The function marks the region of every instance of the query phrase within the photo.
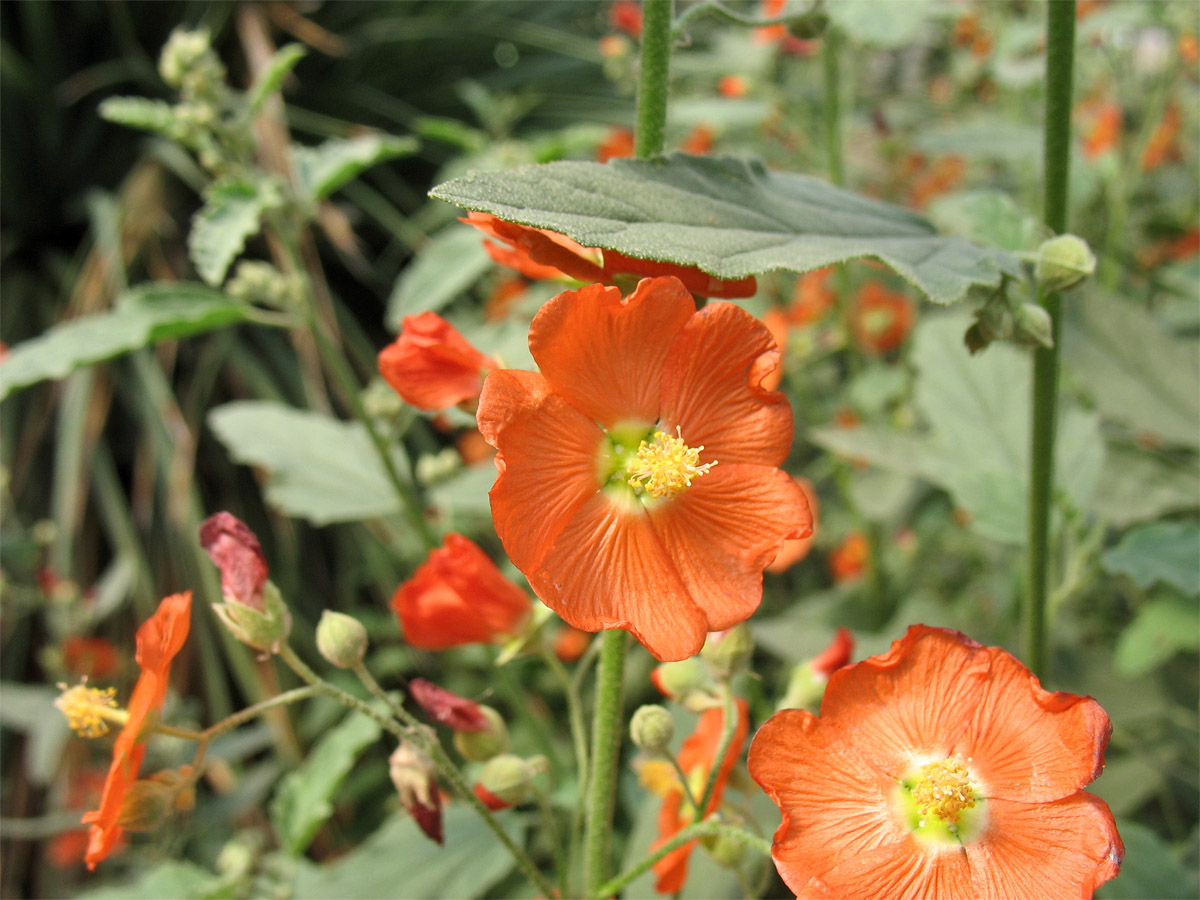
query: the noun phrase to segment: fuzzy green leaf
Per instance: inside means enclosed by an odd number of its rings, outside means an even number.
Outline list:
[[[382,135],[366,135],[353,138],[330,140],[316,147],[293,146],[293,157],[299,190],[306,199],[313,202],[325,198],[355,178],[367,169],[387,160],[412,154],[420,146],[414,138]]]
[[[632,257],[691,265],[719,278],[734,279],[780,269],[803,272],[857,257],[873,257],[888,265],[935,302],[947,305],[963,298],[972,285],[996,286],[1003,271],[1020,274],[1019,262],[1003,250],[982,248],[960,237],[940,237],[929,223],[905,209],[862,197],[809,176],[768,171],[760,161],[728,157],[699,157],[676,153],[650,160],[618,159],[605,164],[568,161],[526,166],[509,171],[475,172],[434,187],[430,195],[471,210],[488,212],[506,220],[561,232],[585,246],[613,250]]]
[[[1121,632],[1114,652],[1114,668],[1120,675],[1137,676],[1151,671],[1166,662],[1177,652],[1188,651],[1195,653],[1200,637],[1200,622],[1197,618],[1195,602],[1175,597],[1163,597],[1148,603],[1139,609],[1132,623]]]
[[[1200,527],[1191,522],[1158,522],[1132,529],[1123,537],[1119,544],[1105,553],[1102,561],[1107,572],[1128,575],[1144,590],[1158,582],[1172,585],[1191,597],[1200,594]]]
[[[205,204],[194,216],[188,242],[189,255],[197,271],[206,282],[215,286],[223,281],[230,265],[243,248],[247,239],[259,231],[263,212],[279,203],[280,196],[273,182],[264,179],[256,182],[229,180],[215,183],[206,191]]]
[[[265,68],[259,73],[247,95],[247,102],[252,112],[257,112],[271,95],[279,89],[284,79],[307,53],[306,47],[297,43],[291,43],[279,49],[272,57]]]
[[[177,129],[176,117],[172,107],[167,102],[137,97],[111,97],[104,100],[99,107],[100,116],[109,121],[129,127],[156,133],[169,137],[175,137]]]
[[[431,237],[411,264],[404,269],[396,283],[389,299],[385,321],[392,330],[398,331],[405,316],[427,311],[439,311],[476,282],[493,265],[483,246],[483,236],[475,228],[455,223]]]
[[[171,339],[191,336],[247,320],[247,308],[223,294],[199,284],[150,284],[134,289],[120,300],[118,308],[108,312],[79,318],[57,325],[38,337],[18,344],[0,366],[0,401],[16,390],[47,379],[61,379],[76,369],[112,358],[136,349]]]

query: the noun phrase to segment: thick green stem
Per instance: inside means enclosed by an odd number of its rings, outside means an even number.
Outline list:
[[[632,867],[601,886],[595,896],[602,897],[615,897],[622,889],[651,868],[661,859],[678,848],[695,839],[711,835],[725,837],[742,843],[767,856],[771,855],[771,843],[761,838],[748,833],[739,828],[715,821],[703,821],[686,827],[648,856]]]
[[[635,155],[641,159],[662,152],[664,148],[669,86],[669,69],[672,46],[671,24],[673,0],[644,0],[642,39],[636,120]]]
[[[1034,351],[1030,469],[1027,580],[1024,612],[1025,660],[1034,673],[1045,676],[1050,513],[1052,505],[1061,318],[1061,300],[1057,293],[1044,293],[1038,298],[1052,320],[1053,347]],[[1047,66],[1044,149],[1044,221],[1053,233],[1065,233],[1067,226],[1067,198],[1069,174],[1075,16],[1075,0],[1057,0],[1047,5]]]
[[[590,897],[610,896],[598,890],[608,876],[611,826],[617,782],[617,768],[621,746],[624,665],[626,656],[627,634],[619,629],[604,632],[596,686],[596,705],[593,722],[593,738],[584,851],[585,880],[586,894]]]

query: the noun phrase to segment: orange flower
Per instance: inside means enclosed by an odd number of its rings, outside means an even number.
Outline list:
[[[806,498],[812,518],[812,532],[806,537],[785,541],[782,548],[772,563],[766,567],[766,571],[777,574],[785,571],[806,557],[810,551],[816,536],[818,525],[819,506],[816,490],[810,481],[801,477],[795,478]]]
[[[74,675],[90,679],[104,679],[116,673],[120,665],[120,655],[115,645],[105,638],[73,635],[65,640],[63,646],[63,658],[66,668]]]
[[[1167,107],[1161,120],[1156,127],[1149,140],[1139,161],[1141,171],[1147,172],[1157,168],[1167,161],[1178,156],[1177,143],[1182,124],[1179,106],[1173,103]]]
[[[1087,124],[1082,153],[1089,159],[1098,157],[1116,148],[1120,137],[1123,125],[1123,114],[1120,105],[1114,102],[1099,102],[1085,105],[1081,116]]]
[[[866,568],[870,550],[866,537],[861,532],[853,531],[832,552],[829,559],[829,568],[835,582],[845,582],[861,577]]]
[[[1086,898],[1118,872],[1124,850],[1108,806],[1081,789],[1100,774],[1112,724],[1093,699],[1043,690],[1037,678],[1003,649],[984,647],[957,632],[917,625],[885,654],[836,671],[829,680],[818,717],[804,710],[783,710],[766,723],[756,735],[749,754],[749,772],[783,812],[771,855],[782,878],[799,898]]]
[[[851,631],[844,626],[840,626],[829,646],[817,656],[808,662],[815,676],[826,682],[832,674],[849,663],[855,644]]]
[[[596,149],[596,158],[598,162],[604,163],[614,158],[622,158],[633,157],[635,150],[635,139],[634,132],[629,129],[621,127],[613,127],[609,131],[605,139]]]
[[[534,280],[570,280],[611,283],[620,278],[650,277],[671,275],[680,279],[689,291],[709,297],[740,298],[752,296],[758,290],[754,276],[733,280],[723,280],[710,275],[695,267],[628,257],[615,251],[585,248],[562,234],[505,221],[487,213],[471,212],[460,220],[509,245],[502,248],[485,241],[485,248],[495,262],[513,268]]]
[[[857,344],[863,352],[873,355],[881,355],[896,350],[905,340],[913,327],[915,309],[911,300],[903,293],[890,290],[881,283],[873,280],[863,285],[858,294],[851,315],[851,327]]]
[[[791,324],[799,326],[807,325],[817,321],[836,305],[836,295],[828,285],[829,279],[833,272],[833,267],[825,267],[805,273],[796,280],[791,302],[788,306],[788,317]]]
[[[782,357],[786,352],[788,344],[788,320],[784,310],[776,306],[772,306],[762,317],[762,322],[766,326],[777,346]],[[776,390],[783,379],[783,367],[780,365],[763,379],[761,386],[763,390]]]
[[[463,335],[436,313],[425,312],[415,316],[405,317],[400,334],[395,341],[380,352],[378,359],[380,373],[406,402],[420,409],[430,411],[441,410],[478,397],[482,382],[482,371],[496,367],[499,363],[474,348]]]
[[[635,38],[640,38],[643,24],[643,14],[640,4],[631,0],[615,0],[609,8],[609,18],[611,26]]]
[[[128,708],[128,718],[114,744],[112,762],[103,788],[99,809],[85,814],[81,821],[91,826],[85,860],[90,870],[109,855],[123,833],[121,822],[122,805],[127,793],[136,780],[147,746],[141,741],[143,728],[162,707],[168,687],[171,662],[181,649],[188,636],[192,595],[190,591],[165,597],[154,615],[139,628],[136,634],[136,661],[142,671],[132,693]]]
[[[565,626],[556,633],[553,643],[553,650],[556,657],[564,662],[573,662],[579,659],[587,651],[592,639],[589,633],[569,626]]]
[[[524,278],[515,275],[502,278],[494,285],[485,302],[484,313],[485,319],[491,322],[501,321],[507,317],[512,308],[528,291],[528,283]]]
[[[746,96],[749,92],[747,80],[742,76],[734,74],[728,74],[721,77],[718,82],[717,89],[719,94],[724,97],[731,98],[741,98]]]
[[[685,796],[682,786],[676,782],[669,787],[659,813],[659,836],[651,848],[651,852],[669,840],[696,818],[703,819],[718,809],[730,774],[740,755],[748,733],[748,704],[739,698],[737,702],[737,721],[733,738],[718,771],[713,792],[703,813],[700,817]],[[706,710],[700,717],[695,732],[684,741],[678,757],[680,767],[688,779],[697,802],[716,760],[723,728],[723,711],[719,707]],[[672,894],[682,889],[686,880],[689,857],[697,842],[691,841],[670,852],[653,866],[658,877],[655,888],[659,893]]]
[[[712,148],[716,134],[711,127],[702,123],[694,126],[685,139],[680,148],[685,153],[696,155],[703,155],[709,152]]]
[[[408,643],[421,649],[440,650],[472,643],[486,643],[521,630],[530,612],[530,602],[526,593],[503,575],[489,557],[471,541],[459,534],[449,533],[440,548],[432,551],[410,579],[399,586],[391,601]]]
[[[923,209],[934,199],[957,188],[964,181],[967,171],[967,162],[961,155],[953,154],[938,158],[918,175],[909,190],[909,204],[917,209]]]
[[[532,322],[529,343],[542,374],[515,370],[495,370],[486,381],[477,417],[480,431],[497,450],[498,477],[490,495],[495,526],[508,554],[542,600],[572,625],[584,630],[629,629],[659,660],[682,659],[699,652],[709,631],[725,629],[749,617],[761,601],[761,573],[787,539],[809,534],[812,520],[801,489],[779,468],[792,443],[792,413],[782,394],[762,391],[761,382],[778,363],[779,353],[765,327],[740,307],[714,302],[697,313],[693,299],[677,278],[644,279],[627,299],[617,289],[596,285],[562,293],[544,305]]]

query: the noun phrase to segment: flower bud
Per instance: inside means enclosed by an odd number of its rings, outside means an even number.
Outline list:
[[[457,695],[440,687],[425,679],[418,678],[412,680],[409,685],[410,692],[415,702],[438,723],[449,727],[458,732],[481,732],[489,729],[489,721],[483,712],[480,704]]]
[[[179,88],[188,72],[195,68],[207,53],[211,52],[211,41],[209,32],[205,29],[193,31],[182,28],[176,28],[169,37],[161,52],[159,63],[159,73],[167,85],[174,88]]]
[[[477,708],[487,722],[487,727],[478,731],[458,731],[454,734],[453,743],[463,757],[471,762],[484,762],[506,751],[509,746],[507,726],[499,712],[492,708],[480,704]]]
[[[701,652],[701,656],[709,665],[717,677],[723,680],[727,680],[747,668],[754,651],[753,637],[748,625],[742,623],[724,631],[710,633],[705,645]]]
[[[250,607],[261,613],[266,611],[263,591],[269,575],[269,571],[260,543],[248,526],[230,513],[223,511],[215,514],[204,521],[199,530],[200,544],[220,571],[222,592],[227,603]]]
[[[637,708],[630,722],[630,732],[633,743],[641,749],[655,755],[665,753],[674,735],[674,721],[669,711],[660,705],[648,704]]]
[[[440,845],[443,841],[441,796],[436,784],[435,769],[430,757],[411,741],[402,741],[389,758],[389,775],[399,795],[401,803],[428,837]]]
[[[736,868],[745,857],[745,846],[742,842],[723,835],[710,835],[701,839],[702,845],[715,862],[725,868]]]
[[[134,833],[148,832],[160,826],[173,811],[188,810],[194,806],[194,791],[190,784],[194,771],[192,767],[186,765],[180,768],[158,772],[148,778],[134,781],[123,798],[118,823],[121,828]]]
[[[715,687],[710,670],[697,658],[693,657],[681,661],[662,663],[652,670],[650,677],[656,688],[666,697],[687,706],[689,698],[696,693],[709,694]]]
[[[1076,285],[1095,271],[1096,259],[1087,243],[1076,235],[1064,234],[1043,243],[1039,249],[1035,269],[1036,280],[1046,291],[1063,291]]]
[[[365,627],[357,620],[350,616],[330,610],[324,610],[316,630],[316,645],[319,652],[330,663],[339,668],[353,669],[363,661],[368,645],[368,637]]]
[[[1029,346],[1048,348],[1053,347],[1053,327],[1051,318],[1047,310],[1036,304],[1026,303],[1019,306],[1014,312],[1014,324],[1015,336],[1020,343]]]
[[[262,593],[265,609],[262,613],[252,607],[230,602],[212,605],[214,610],[223,623],[238,640],[256,649],[274,653],[288,639],[292,622],[290,614],[277,588],[268,580]]]
[[[492,758],[485,764],[479,779],[479,786],[491,796],[510,806],[518,805],[526,801],[532,792],[533,780],[537,767],[525,760],[512,754],[502,754]]]

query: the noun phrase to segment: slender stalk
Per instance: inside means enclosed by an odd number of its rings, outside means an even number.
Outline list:
[[[629,884],[651,868],[662,858],[690,841],[707,836],[719,836],[738,841],[767,856],[771,855],[771,843],[762,838],[748,833],[739,828],[710,819],[690,825],[679,832],[655,851],[632,867],[601,886],[595,896],[602,897],[614,897]]]
[[[585,881],[586,895],[590,897],[610,896],[600,890],[600,885],[607,879],[610,847],[609,839],[615,798],[622,726],[623,677],[628,634],[618,629],[604,632],[596,686],[596,706],[593,723],[593,739],[584,850]]]
[[[571,816],[568,844],[568,861],[564,875],[569,875],[571,865],[577,858],[583,830],[585,793],[588,782],[589,764],[586,725],[578,685],[571,677],[559,659],[544,646],[542,656],[550,670],[561,683],[567,700],[568,714],[576,762],[576,775],[579,787],[579,797]],[[563,896],[570,894],[567,885],[563,885]]]
[[[637,98],[635,151],[636,157],[643,158],[662,152],[664,147],[669,83],[669,68],[672,38],[671,34],[672,0],[643,0],[643,24],[639,82]]]
[[[1029,501],[1027,580],[1024,614],[1025,663],[1039,676],[1046,674],[1046,620],[1050,518],[1052,499],[1062,301],[1057,293],[1043,293],[1038,300],[1052,318],[1053,347],[1034,351]],[[1075,17],[1075,0],[1057,0],[1047,5],[1047,75],[1044,146],[1044,221],[1053,233],[1065,233],[1067,226],[1067,197],[1069,172]]]
[[[727,681],[721,687],[723,710],[722,729],[717,751],[705,783],[704,790],[697,807],[698,815],[703,816],[714,794],[719,774],[735,734],[737,722],[737,711],[733,693]]]
[[[824,35],[822,54],[824,66],[824,121],[829,179],[837,186],[843,186],[845,181],[842,141],[840,65],[841,35],[837,28],[831,25]]]

